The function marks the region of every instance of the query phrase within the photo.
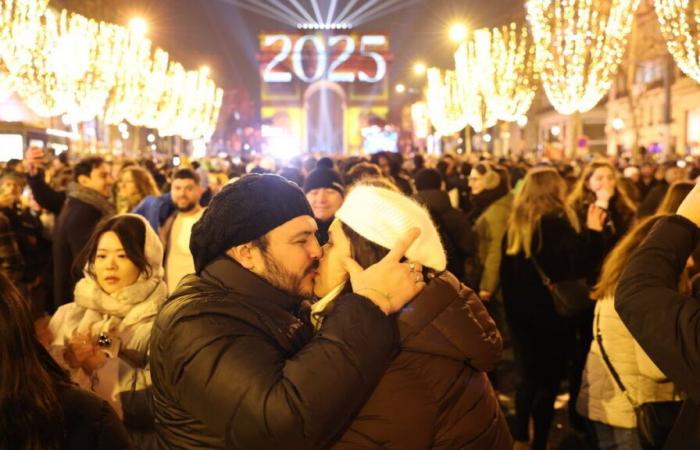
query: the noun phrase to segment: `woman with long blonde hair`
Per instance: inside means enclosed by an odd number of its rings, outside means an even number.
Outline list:
[[[517,449],[545,450],[553,415],[553,406],[561,380],[565,375],[574,339],[569,320],[556,314],[551,293],[543,282],[535,264],[554,282],[579,278],[587,272],[589,267],[602,257],[603,240],[601,232],[605,218],[603,210],[591,204],[583,227],[576,213],[566,202],[567,187],[563,178],[553,168],[534,168],[527,174],[515,199],[509,221],[500,270],[505,311],[511,334],[516,361],[521,373],[521,380],[516,393],[516,416],[513,432]],[[529,421],[532,416],[534,423],[534,435],[530,448]]]
[[[577,399],[572,399],[579,413],[590,421],[588,430],[597,448],[614,450],[619,449],[642,450],[637,431],[637,419],[632,401],[636,404],[677,400],[675,387],[657,367],[635,340],[623,323],[614,306],[615,290],[631,255],[649,233],[654,225],[667,214],[648,217],[637,224],[617,245],[605,260],[600,277],[592,296],[597,300],[594,312],[593,339],[583,372],[581,389]],[[689,285],[687,276],[681,276],[679,289],[687,294]],[[610,365],[618,375],[628,395],[623,393],[613,376]],[[607,356],[610,366],[604,359],[603,354]]]
[[[132,211],[147,196],[159,196],[160,192],[152,175],[146,170],[138,166],[132,165],[124,168],[120,171],[117,182],[117,193],[116,197],[118,210],[118,213],[127,213]]]

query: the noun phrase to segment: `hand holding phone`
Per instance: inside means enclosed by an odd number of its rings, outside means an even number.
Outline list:
[[[30,176],[34,176],[38,173],[39,169],[45,165],[45,151],[43,148],[35,147],[29,147],[25,154],[25,165]]]

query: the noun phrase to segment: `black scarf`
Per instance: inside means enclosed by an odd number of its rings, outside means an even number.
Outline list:
[[[489,206],[504,196],[508,194],[508,186],[504,183],[500,183],[499,186],[494,189],[488,190],[484,190],[477,194],[471,196],[471,203],[472,207],[468,214],[468,215],[473,224]]]

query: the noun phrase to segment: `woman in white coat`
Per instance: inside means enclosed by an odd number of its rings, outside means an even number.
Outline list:
[[[588,355],[582,378],[582,383],[576,406],[578,412],[589,420],[591,437],[599,450],[642,450],[637,431],[637,421],[633,404],[679,400],[678,393],[675,387],[651,360],[634,339],[621,320],[614,307],[614,293],[627,261],[631,254],[641,243],[661,216],[654,216],[643,220],[622,239],[606,259],[593,297],[597,299],[594,315],[593,334],[594,338]],[[627,392],[627,396],[619,387],[603,357],[600,342],[605,353]],[[687,287],[687,277],[680,283]]]
[[[167,298],[167,288],[163,280],[163,248],[157,235],[141,216],[126,214],[113,217],[99,224],[76,263],[84,268],[84,277],[75,286],[74,301],[59,308],[48,325],[53,335],[51,353],[71,374],[71,378],[82,387],[90,389],[111,404],[123,420],[137,448],[155,448],[155,443],[151,410],[151,382],[148,358],[151,329],[158,309]]]

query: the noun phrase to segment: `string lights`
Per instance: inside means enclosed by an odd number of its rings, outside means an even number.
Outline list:
[[[490,77],[482,83],[489,89],[483,94],[488,107],[499,120],[513,122],[527,113],[530,108],[536,92],[536,82],[538,78],[535,62],[535,50],[529,37],[527,27],[519,27],[514,23],[501,29],[495,28],[490,33],[486,30],[477,31],[478,35],[477,40],[480,45],[478,49],[479,58],[491,65],[485,73]]]
[[[489,50],[489,33],[485,30],[477,30],[470,38],[461,44],[455,54],[455,66],[459,89],[460,100],[467,122],[476,132],[480,132],[495,125],[498,119],[496,112],[486,100],[487,97],[493,94],[495,89],[494,76],[494,69]]]
[[[535,45],[537,62],[541,70],[541,76],[546,94],[556,110],[565,115],[587,111],[595,107],[609,89],[622,59],[639,0],[530,0],[527,4],[527,19],[531,26]]]
[[[464,109],[464,105],[461,85],[458,81],[455,71],[445,71],[444,78],[439,68],[429,68],[427,72],[427,97],[428,115],[431,122],[439,135],[448,135],[461,131],[467,124],[468,118]]]
[[[700,83],[700,44],[698,40],[700,36],[700,5],[697,1],[681,0],[655,0],[654,5],[662,34],[666,42],[669,51],[681,70],[689,77]]]
[[[126,120],[135,125],[163,130],[162,135],[178,135],[188,139],[209,138],[213,133],[220,109],[223,93],[210,78],[208,69],[188,72],[180,64],[170,60],[167,51],[154,47],[141,31],[92,20],[78,14],[47,9],[48,0],[0,0],[0,90],[12,86],[30,108],[40,116],[49,117],[62,115],[68,123],[87,121],[99,116],[107,123],[117,125]]]

